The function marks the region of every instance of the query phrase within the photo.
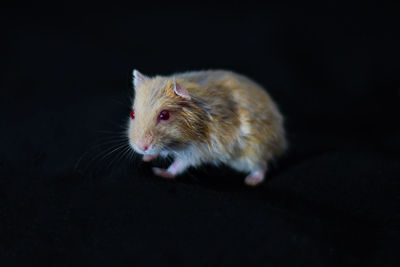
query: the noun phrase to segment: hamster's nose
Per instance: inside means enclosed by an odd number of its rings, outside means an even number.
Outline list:
[[[144,152],[148,151],[151,147],[153,140],[151,135],[145,135],[143,138],[139,139],[137,143],[137,147],[140,151],[144,153]]]
[[[149,146],[149,144],[147,143],[141,142],[143,143],[139,143],[138,146],[138,148],[144,152],[148,150]]]

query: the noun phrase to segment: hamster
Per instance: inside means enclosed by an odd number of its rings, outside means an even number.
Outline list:
[[[264,179],[268,166],[268,162],[282,154],[287,146],[283,124],[283,117],[279,111],[277,106],[265,90],[255,82],[244,76],[230,71],[220,70],[196,71],[175,74],[170,76],[159,76],[149,77],[134,69],[133,74],[133,82],[135,95],[129,121],[128,132],[128,137],[130,145],[136,152],[142,154],[144,161],[150,161],[159,156],[164,157],[170,156],[175,159],[167,169],[153,168],[153,172],[160,177],[173,178],[182,173],[189,167],[195,167],[207,163],[218,165],[224,164],[240,172],[246,173],[245,184],[252,186],[260,184]]]

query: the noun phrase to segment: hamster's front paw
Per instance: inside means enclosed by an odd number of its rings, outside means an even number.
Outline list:
[[[158,155],[151,155],[147,154],[143,156],[143,161],[148,162],[149,162],[158,157]]]
[[[152,171],[156,174],[155,175],[170,179],[174,178],[178,175],[184,172],[188,166],[188,162],[183,160],[178,159],[174,159],[176,160],[167,168],[169,169],[163,169],[154,167]]]
[[[176,178],[174,177],[177,175],[168,170],[159,168],[153,167],[153,171],[155,175],[165,178],[170,179]]]

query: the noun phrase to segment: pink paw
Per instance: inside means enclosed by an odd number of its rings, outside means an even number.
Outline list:
[[[253,173],[252,173],[245,178],[245,184],[249,186],[256,186],[262,182],[263,182],[264,178],[264,173],[260,172],[255,172]]]
[[[156,158],[158,155],[149,155],[147,154],[143,156],[143,161],[148,162],[149,162]]]
[[[153,167],[153,171],[155,175],[159,176],[164,178],[171,179],[175,178],[176,175],[165,169],[164,169]]]

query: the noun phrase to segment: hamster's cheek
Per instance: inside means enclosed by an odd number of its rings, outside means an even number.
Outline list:
[[[129,138],[132,134],[133,128],[133,124],[131,119],[128,123],[127,128],[127,134]]]
[[[128,140],[129,144],[132,148],[134,148],[134,144],[135,144],[137,140],[133,124],[130,124],[126,133],[127,133]]]
[[[165,127],[164,130],[165,135],[175,137],[180,137],[182,132],[177,124],[173,123],[172,123],[167,126],[169,127]]]
[[[135,150],[136,150],[134,145],[135,143],[134,139],[133,139],[132,135],[129,135],[128,137],[128,141],[131,148]]]

